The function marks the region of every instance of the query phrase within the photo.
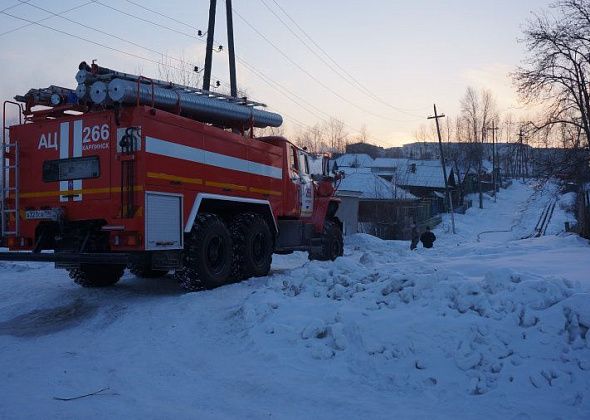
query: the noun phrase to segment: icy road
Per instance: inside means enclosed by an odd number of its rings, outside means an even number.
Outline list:
[[[457,218],[458,235],[450,235],[447,221],[435,231],[439,238],[432,250],[409,251],[409,242],[383,241],[363,234],[348,238],[344,256],[333,263],[308,262],[305,254],[275,257],[271,276],[204,292],[183,294],[172,279],[144,280],[127,275],[115,287],[105,290],[82,289],[72,283],[64,272],[43,264],[0,264],[0,419],[81,419],[102,418],[149,419],[260,419],[264,418],[343,419],[590,419],[590,247],[584,239],[562,233],[564,222],[572,219],[565,211],[572,200],[571,194],[559,197],[546,237],[521,239],[532,234],[545,205],[556,195],[553,185],[535,191],[534,186],[517,183],[500,193],[497,203],[487,198],[484,210],[472,209]]]

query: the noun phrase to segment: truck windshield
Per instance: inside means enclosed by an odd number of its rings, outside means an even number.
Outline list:
[[[304,174],[309,174],[309,167],[306,154],[300,151],[299,156],[299,164],[300,172]]]

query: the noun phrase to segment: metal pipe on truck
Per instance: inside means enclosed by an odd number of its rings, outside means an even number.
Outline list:
[[[108,85],[108,96],[113,102],[125,104],[137,104],[139,95],[139,103],[143,105],[150,105],[171,111],[180,108],[183,114],[199,119],[213,120],[223,122],[229,121],[244,124],[251,124],[255,127],[279,127],[283,121],[281,115],[261,110],[235,102],[231,102],[217,97],[211,97],[205,94],[177,89],[167,89],[154,85],[116,78],[110,81]],[[100,99],[98,94],[96,99]]]

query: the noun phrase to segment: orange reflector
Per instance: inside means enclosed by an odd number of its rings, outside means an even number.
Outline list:
[[[129,235],[127,238],[127,245],[130,246],[137,246],[138,241],[136,235]]]
[[[10,237],[8,238],[7,239],[7,245],[9,248],[13,248],[15,247],[17,242],[17,238],[15,237]]]

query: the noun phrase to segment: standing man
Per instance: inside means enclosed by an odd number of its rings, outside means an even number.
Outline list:
[[[420,235],[415,222],[412,223],[411,237],[411,241],[410,250],[415,250],[417,247],[418,243],[420,239]]]
[[[436,236],[430,231],[430,227],[426,225],[426,231],[420,236],[420,240],[422,243],[424,248],[432,248],[433,246],[434,241],[436,240]]]

